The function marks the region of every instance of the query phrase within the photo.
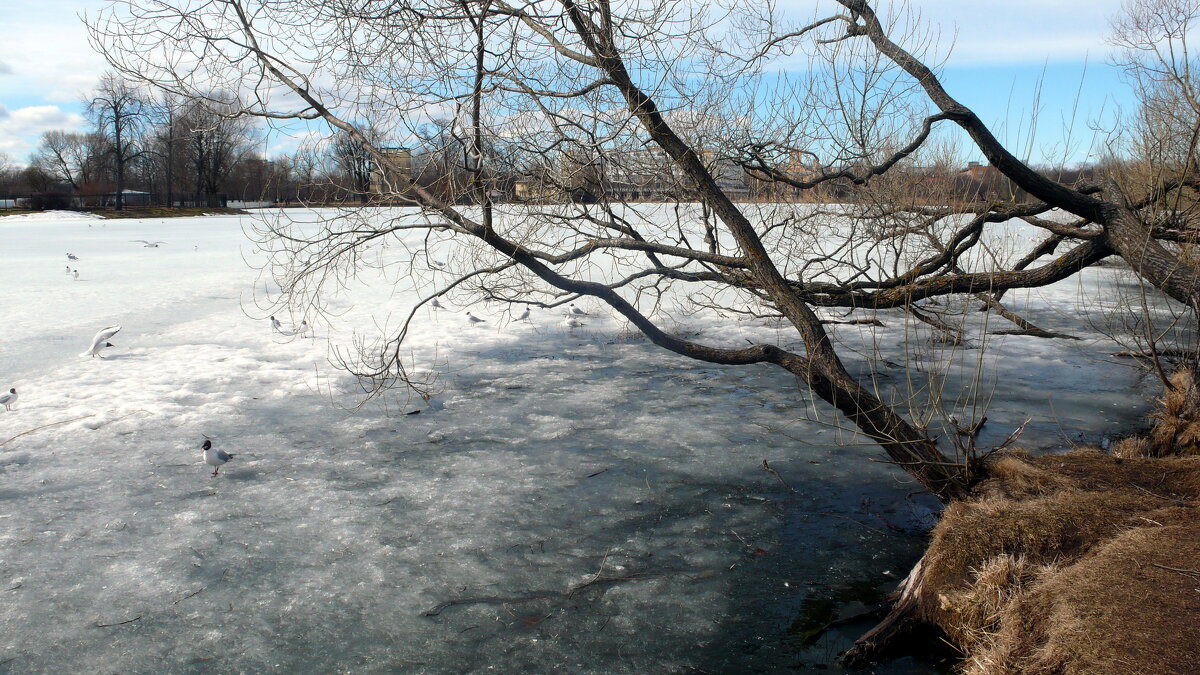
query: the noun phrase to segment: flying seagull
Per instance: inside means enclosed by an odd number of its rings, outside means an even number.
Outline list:
[[[589,316],[589,314],[581,309],[577,307],[572,303],[570,306],[570,314],[577,316]]]
[[[12,388],[9,392],[0,396],[0,405],[4,406],[6,410],[11,410],[11,405],[17,402],[18,396],[16,389]]]
[[[205,463],[215,467],[212,476],[217,476],[219,471],[219,467],[227,462],[235,456],[222,450],[212,448],[211,441],[206,439],[202,447],[203,455]]]
[[[468,311],[466,315],[469,322],[473,324],[477,324],[486,323],[486,321],[475,316]]]
[[[79,260],[79,258],[75,255],[71,253],[66,253],[68,260],[75,261]]]
[[[121,326],[111,326],[101,330],[95,335],[91,347],[79,356],[90,356],[94,357],[99,355],[100,350],[106,347],[110,347],[115,346],[108,340],[121,330]]]
[[[144,247],[153,247],[157,248],[161,244],[166,244],[167,242],[163,241],[159,241],[151,242],[144,240],[129,240],[133,243],[142,243]]]

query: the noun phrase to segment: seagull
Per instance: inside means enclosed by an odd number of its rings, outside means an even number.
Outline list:
[[[564,319],[564,324],[568,329],[569,331],[586,325],[578,320],[575,316],[569,315]]]
[[[75,255],[71,253],[66,253],[68,260],[75,261],[79,260],[79,258]]]
[[[68,276],[69,275],[72,273],[72,270],[70,266],[68,266],[70,265],[66,266],[65,272]]]
[[[309,330],[309,326],[306,320],[302,320],[302,323],[298,326],[293,327],[292,333],[293,335],[297,334],[303,336],[301,337],[306,337]]]
[[[75,281],[79,280],[79,273],[77,269],[73,269],[71,273]]]
[[[166,244],[167,242],[163,241],[159,241],[151,242],[144,240],[129,240],[133,243],[142,243],[144,247],[153,247],[157,248],[161,244]]]
[[[430,260],[430,265],[437,269],[442,269],[446,264],[442,261],[434,260]]]
[[[577,316],[589,316],[589,314],[581,309],[577,307],[572,303],[570,306],[570,314]]]
[[[100,331],[95,335],[92,345],[87,351],[83,352],[80,356],[90,356],[94,357],[99,355],[100,350],[106,347],[116,346],[107,341],[122,329],[120,325],[108,327]]]
[[[523,312],[519,316],[515,317],[514,321],[521,321],[528,320],[530,315],[530,311],[529,307],[526,307]]]
[[[477,317],[476,317],[469,312],[466,314],[468,321],[474,324],[486,323],[486,321]]]
[[[272,315],[268,318],[270,318],[272,328],[277,332],[284,333],[280,322]]]
[[[433,298],[430,303],[431,307],[435,309],[444,309],[443,305],[441,305],[437,298]]]
[[[222,450],[212,448],[211,441],[206,439],[202,447],[203,455],[205,463],[215,467],[212,476],[217,476],[219,471],[219,467],[227,462],[235,456]]]
[[[9,392],[0,396],[0,405],[4,406],[6,410],[11,410],[11,405],[17,401],[18,397],[16,389],[12,388]]]

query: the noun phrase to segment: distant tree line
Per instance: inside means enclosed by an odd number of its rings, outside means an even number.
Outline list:
[[[340,131],[269,159],[264,153],[265,135],[260,119],[237,114],[244,104],[228,92],[215,91],[198,98],[154,93],[109,73],[84,100],[88,129],[81,131],[47,130],[24,168],[0,153],[0,201],[25,196],[35,208],[64,208],[78,203],[122,209],[125,205],[211,205],[211,196],[249,202],[320,204],[405,199],[405,193],[386,190],[373,183],[373,156],[361,140]],[[524,153],[521,139],[485,143],[486,167],[478,178],[495,199],[546,202],[595,201],[611,197],[645,201],[694,201],[697,197],[686,181],[679,181],[667,155],[635,149],[607,153],[602,163],[573,151]],[[737,199],[757,201],[801,201],[815,199],[860,202],[860,191],[854,181],[830,179],[837,174],[857,175],[859,167],[823,166],[805,159],[812,153],[795,149],[773,158],[736,153],[704,155],[710,169]],[[875,182],[895,183],[897,191],[915,204],[1030,201],[1027,193],[993,167],[949,159],[929,165],[901,164]],[[467,137],[453,120],[435,119],[407,131],[413,183],[451,203],[469,202],[473,177]],[[1097,166],[1054,170],[1057,179],[1069,185],[1096,177]],[[376,126],[362,124],[366,138],[376,146],[394,145]],[[821,184],[820,191],[792,189],[787,185],[812,180]]]

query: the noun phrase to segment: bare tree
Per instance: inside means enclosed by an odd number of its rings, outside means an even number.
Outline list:
[[[192,97],[183,107],[176,122],[183,153],[190,165],[193,179],[192,187],[195,195],[213,195],[226,191],[228,180],[235,165],[252,156],[256,142],[254,118],[244,115],[233,96],[218,92],[206,93],[204,97]]]
[[[129,82],[110,73],[103,76],[94,94],[88,103],[86,109],[98,133],[107,140],[106,154],[111,161],[115,181],[115,210],[123,210],[127,168],[130,163],[142,156],[144,151],[141,142],[141,136],[147,121],[148,109],[145,93]]]
[[[86,186],[92,185],[101,177],[104,160],[105,139],[97,134],[85,134],[53,130],[44,133],[39,146],[31,157],[31,164],[74,191],[80,191]]]
[[[342,175],[344,187],[359,200],[365,202],[370,191],[372,174],[374,166],[368,146],[344,131],[337,131],[330,140],[328,151],[330,160]],[[369,125],[361,125],[362,134],[375,148],[384,145],[378,132]]]
[[[455,293],[463,302],[491,298],[556,307],[583,295],[598,299],[661,347],[696,359],[729,365],[773,364],[796,376],[943,501],[964,497],[984,470],[974,455],[948,457],[959,435],[913,409],[912,400],[895,401],[850,375],[822,310],[898,310],[948,335],[958,332],[929,303],[951,296],[983,304],[1026,333],[1054,338],[1000,305],[1002,292],[1057,282],[1111,255],[1121,256],[1148,285],[1195,309],[1200,275],[1173,242],[1193,237],[1191,224],[1159,222],[1146,207],[1163,196],[1196,188],[1186,163],[1140,193],[1110,182],[1066,184],[1034,168],[1005,147],[973,111],[951,96],[928,63],[930,40],[899,17],[881,18],[867,0],[837,0],[840,9],[816,20],[795,22],[772,6],[746,1],[709,5],[666,0],[617,6],[607,1],[426,0],[398,5],[361,0],[332,4],[229,0],[197,7],[185,2],[129,0],[94,22],[93,35],[119,73],[182,96],[209,100],[214,86],[234,93],[224,118],[320,119],[370,153],[372,164],[405,175],[355,120],[365,112],[415,133],[422,119],[440,118],[443,188],[415,174],[397,189],[420,206],[419,218],[381,223],[362,213],[325,226],[316,239],[282,227],[265,232],[281,263],[283,286],[298,303],[352,259],[355,248],[402,230],[423,229],[460,247],[453,280],[424,299]],[[774,316],[793,327],[801,344],[796,349],[761,343],[741,346],[673,334],[655,315],[667,289],[676,289],[694,305],[746,316]],[[1013,188],[1007,200],[984,200],[980,192],[915,199],[919,160],[936,161],[954,129]],[[381,389],[402,382],[415,387],[400,357],[408,323],[354,370]],[[740,204],[746,179],[820,201],[852,203],[804,210]],[[1014,218],[1041,229],[1045,238],[1009,255],[987,248],[985,232]],[[536,196],[517,206],[495,204],[495,164],[538,179]],[[697,200],[696,206],[651,214],[629,203],[646,197]],[[778,58],[809,57],[804,73],[784,76],[775,71]],[[587,185],[590,204],[574,203],[578,186]],[[425,272],[414,257],[412,274]]]

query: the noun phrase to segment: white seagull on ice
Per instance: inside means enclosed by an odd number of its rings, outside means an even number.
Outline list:
[[[217,476],[219,471],[219,467],[227,462],[235,456],[222,450],[212,448],[211,441],[206,439],[202,447],[203,455],[205,463],[215,467],[212,476]]]
[[[528,320],[530,315],[530,310],[527,306],[522,313],[518,316],[514,318],[514,321],[521,321]]]
[[[74,280],[79,280],[79,273],[77,269],[73,269],[71,273],[73,277]]]
[[[577,307],[572,303],[570,306],[570,314],[577,316],[589,316],[589,314],[581,309]]]
[[[433,298],[430,303],[431,307],[435,309],[443,309],[444,307],[440,303],[437,298]]]
[[[151,242],[144,240],[129,240],[133,243],[142,243],[144,247],[153,247],[157,248],[161,244],[166,244],[167,242],[163,241],[159,241]]]
[[[468,321],[474,324],[486,323],[486,321],[477,317],[468,312],[466,314]]]
[[[569,331],[586,325],[580,321],[574,316],[569,315],[564,319],[564,324],[568,329]]]
[[[95,335],[91,347],[86,351],[79,356],[98,356],[102,348],[115,346],[108,340],[121,330],[121,326],[117,326],[111,326],[101,330]]]
[[[17,401],[18,395],[15,388],[11,388],[9,392],[2,395],[0,395],[0,405],[4,406],[6,410],[11,410],[11,405]]]
[[[272,328],[277,332],[284,333],[281,324],[273,315],[269,317],[270,319]]]

